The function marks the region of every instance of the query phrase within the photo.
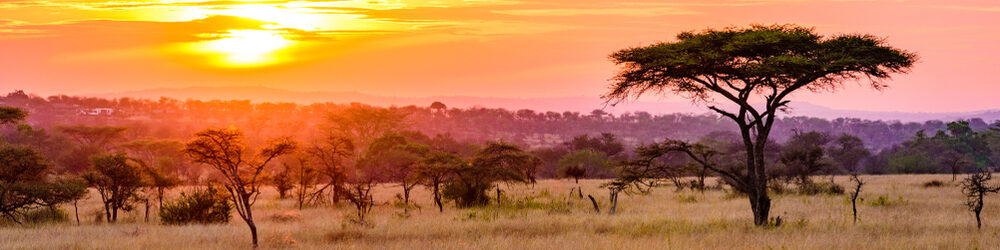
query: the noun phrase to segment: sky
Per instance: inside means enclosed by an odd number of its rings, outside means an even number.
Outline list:
[[[834,92],[796,94],[792,99],[834,108],[877,111],[942,112],[1000,109],[1000,85],[995,76],[1000,70],[1000,1],[860,0],[856,1],[760,0],[726,1],[711,0],[651,1],[532,0],[445,0],[429,1],[327,0],[296,1],[274,0],[245,1],[213,0],[143,1],[61,0],[36,1],[0,0],[0,93],[18,88],[38,95],[111,93],[154,88],[257,86],[300,91],[347,91],[394,97],[465,96],[522,98],[599,96],[607,90],[616,68],[607,55],[619,49],[673,40],[678,32],[758,24],[797,24],[813,28],[822,35],[865,33],[884,38],[890,45],[919,54],[920,60],[908,75],[895,75],[888,89],[876,91],[851,83]],[[643,100],[678,101],[683,99],[673,96],[649,96]]]

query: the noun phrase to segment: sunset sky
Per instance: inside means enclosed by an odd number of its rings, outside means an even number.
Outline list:
[[[20,1],[0,0],[0,92],[20,89],[41,95],[102,93],[168,87],[217,86],[259,86],[301,91],[353,91],[376,95],[404,97],[440,96],[541,97],[598,96],[605,91],[616,68],[606,56],[617,49],[671,40],[677,32],[753,24],[794,23],[815,28],[821,34],[868,33],[883,37],[892,45],[920,54],[920,61],[908,75],[896,76],[886,91],[878,92],[851,85],[835,94],[800,94],[794,99],[835,108],[887,111],[963,111],[1000,108],[1000,59],[1000,1],[932,1],[926,0],[860,1],[751,0],[739,1],[637,1],[633,2],[577,0],[441,1],[288,1],[272,0],[250,1],[202,0],[172,1],[86,1],[78,0]],[[674,97],[649,100],[682,100]]]

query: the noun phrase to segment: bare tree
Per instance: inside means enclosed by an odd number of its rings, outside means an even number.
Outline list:
[[[306,151],[318,162],[321,167],[319,171],[329,182],[315,191],[313,197],[318,198],[325,191],[329,189],[332,194],[332,203],[338,203],[342,197],[347,195],[348,191],[346,190],[345,183],[347,180],[347,162],[354,153],[355,149],[354,144],[348,137],[335,135],[329,135],[322,140],[317,141]]]
[[[851,172],[851,179],[855,184],[855,189],[851,193],[851,201],[853,216],[853,220],[855,224],[858,221],[857,208],[857,201],[863,185],[865,184],[858,176],[858,172]]]
[[[297,143],[286,137],[272,139],[256,153],[252,153],[243,139],[243,133],[236,129],[206,129],[196,133],[194,139],[186,144],[184,151],[188,156],[196,162],[208,165],[219,171],[223,179],[223,183],[234,202],[234,206],[240,216],[247,224],[251,232],[253,247],[258,247],[258,235],[252,212],[252,208],[258,197],[263,183],[262,174],[267,164],[277,157],[291,152],[297,147]]]
[[[1000,187],[991,186],[988,182],[992,179],[991,173],[987,170],[980,170],[966,178],[962,183],[962,188],[963,194],[965,194],[967,198],[966,205],[975,215],[977,223],[977,228],[981,228],[982,224],[980,215],[983,208],[985,194],[1000,192]]]

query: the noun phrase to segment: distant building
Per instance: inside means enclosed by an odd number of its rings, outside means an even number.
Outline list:
[[[91,109],[81,109],[80,112],[81,115],[98,116],[106,115],[107,116],[113,115],[114,111],[114,109],[110,108],[93,108]]]

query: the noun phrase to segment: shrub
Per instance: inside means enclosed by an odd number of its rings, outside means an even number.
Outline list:
[[[844,194],[845,190],[843,187],[838,184],[834,183],[830,183],[824,182],[814,183],[810,182],[799,186],[799,193],[805,195],[827,194],[831,195],[835,195]]]
[[[165,203],[160,211],[161,220],[166,224],[211,223],[226,223],[230,220],[232,207],[225,195],[212,187],[189,194],[182,193],[180,198],[176,201],[172,203]]]
[[[64,210],[57,208],[34,208],[26,211],[23,215],[24,221],[29,223],[36,224],[52,222],[63,222],[68,220],[68,214]]]
[[[942,181],[938,180],[933,180],[923,184],[923,187],[927,188],[934,187],[940,187],[944,186],[944,183]]]

